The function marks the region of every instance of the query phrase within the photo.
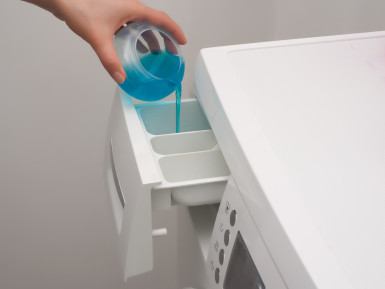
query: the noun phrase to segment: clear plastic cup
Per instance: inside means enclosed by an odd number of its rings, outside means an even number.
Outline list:
[[[123,84],[119,84],[121,88],[131,96],[137,99],[145,101],[156,101],[166,97],[175,91],[180,84],[183,78],[185,65],[179,46],[175,40],[165,31],[162,28],[156,27],[145,22],[135,22],[130,24],[118,31],[114,38],[114,46],[125,70],[127,77]]]

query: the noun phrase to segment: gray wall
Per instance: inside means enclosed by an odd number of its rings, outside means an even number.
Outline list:
[[[10,0],[1,0],[0,7],[0,289],[43,289],[47,288],[64,289],[171,288],[175,282],[168,280],[168,273],[172,279],[172,272],[157,272],[163,281],[159,285],[143,284],[143,279],[152,280],[156,275],[140,277],[126,285],[121,280],[114,227],[102,173],[106,128],[115,85],[102,68],[90,47],[68,29],[65,25],[46,12],[20,1]],[[385,0],[327,0],[323,1],[309,0],[241,0],[201,0],[145,0],[147,4],[167,12],[180,23],[187,35],[189,43],[184,49],[187,66],[184,97],[189,96],[193,63],[200,48],[211,46],[280,39],[380,30],[385,30]],[[177,213],[173,212],[160,218],[172,218]]]
[[[199,0],[142,0],[155,8],[164,10],[172,16],[183,28],[188,38],[188,44],[184,49],[186,61],[186,74],[183,85],[185,91],[185,96],[189,96],[189,92],[192,85],[192,76],[193,64],[201,48],[207,47],[265,41],[351,33],[385,30],[385,1],[381,0],[270,0]]]

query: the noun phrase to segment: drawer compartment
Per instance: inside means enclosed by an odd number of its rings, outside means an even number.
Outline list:
[[[153,264],[152,238],[153,230],[151,217],[153,211],[158,210],[168,209],[174,204],[181,204],[191,206],[206,204],[219,203],[230,174],[214,135],[199,103],[196,99],[182,100],[181,105],[180,133],[175,133],[176,125],[176,119],[175,102],[167,101],[134,105],[130,97],[118,89],[111,113],[108,135],[108,149],[106,155],[106,176],[119,239],[120,253],[125,279],[152,270]]]
[[[159,159],[159,164],[165,178],[168,182],[180,182],[201,179],[221,177],[229,175],[229,171],[222,155],[218,149],[214,151],[208,151],[195,153],[175,155],[164,157]]]
[[[155,153],[163,155],[176,154],[209,150],[213,149],[218,144],[213,133],[211,130],[204,130],[195,132],[174,134],[159,136],[152,137],[150,140],[153,149]]]
[[[136,108],[139,114],[147,132],[154,135],[161,135],[175,133],[176,125],[176,107],[175,102],[165,101],[163,102],[147,103],[145,104],[137,105]],[[198,131],[211,129],[202,109],[198,101],[194,100],[182,100],[180,111],[180,132]]]
[[[181,101],[180,125],[180,133],[175,133],[176,125],[176,109],[175,102],[169,101],[140,104],[135,107],[157,164],[161,178],[161,184],[152,188],[153,206],[157,208],[157,202],[153,201],[160,199],[159,192],[163,195],[162,205],[164,209],[164,196],[169,195],[170,200],[169,204],[174,203],[183,204],[189,206],[220,202],[224,187],[230,173],[221,152],[218,147],[215,137],[199,103],[196,99],[189,99]]]

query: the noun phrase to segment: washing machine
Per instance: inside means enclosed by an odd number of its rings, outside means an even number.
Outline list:
[[[173,101],[139,104],[134,104],[129,96],[118,89],[111,116],[106,166],[106,172],[119,242],[122,270],[125,279],[157,269],[153,262],[155,237],[167,236],[167,227],[154,228],[152,217],[155,211],[167,211],[178,205],[188,209],[190,234],[196,236],[189,258],[183,258],[183,262],[195,262],[194,268],[203,268],[203,274],[196,275],[196,282],[185,283],[179,288],[236,289],[344,289],[361,288],[382,289],[385,285],[385,32],[368,33],[249,44],[203,49],[195,64],[194,83],[195,99],[185,99],[181,106],[181,133],[175,133],[175,105]],[[188,242],[174,248],[177,255],[183,256],[190,246]]]

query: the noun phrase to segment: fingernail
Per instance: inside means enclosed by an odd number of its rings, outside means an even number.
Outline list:
[[[124,82],[125,78],[125,77],[122,73],[118,72],[114,72],[112,75],[113,78],[117,83],[122,84]]]

